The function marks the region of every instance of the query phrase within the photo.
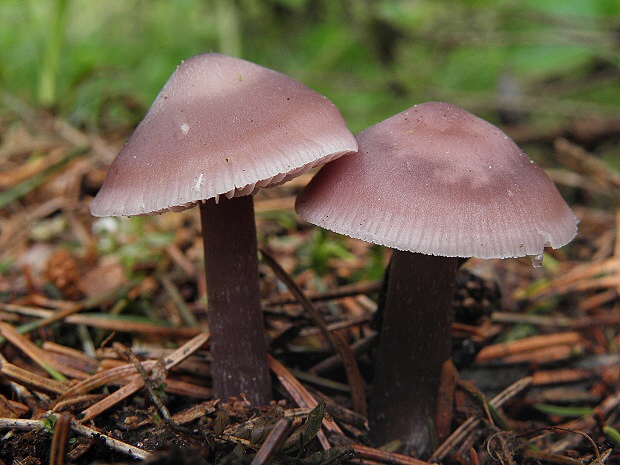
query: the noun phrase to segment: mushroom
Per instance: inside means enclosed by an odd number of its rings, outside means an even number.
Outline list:
[[[414,106],[357,134],[359,153],[353,157],[343,157],[324,166],[298,196],[296,206],[298,214],[313,224],[356,238],[393,248],[382,326],[376,356],[376,369],[370,408],[371,437],[376,445],[398,438],[409,452],[424,453],[429,447],[428,420],[433,419],[441,365],[450,355],[451,308],[458,257],[502,258],[531,255],[540,262],[545,246],[558,248],[572,240],[577,230],[577,220],[549,178],[516,145],[509,137],[493,125],[451,104],[432,102]]]
[[[155,100],[145,117],[112,163],[101,189],[90,205],[91,213],[96,216],[131,216],[183,210],[199,204],[204,245],[208,304],[207,318],[211,333],[212,372],[214,396],[225,399],[244,393],[253,404],[267,404],[271,398],[271,386],[266,356],[267,345],[259,293],[257,244],[252,195],[260,188],[280,184],[336,157],[356,151],[357,145],[338,110],[328,99],[289,77],[247,61],[218,54],[202,54],[184,61],[171,76]]]

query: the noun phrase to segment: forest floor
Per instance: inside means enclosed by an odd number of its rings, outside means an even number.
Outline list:
[[[354,407],[343,368],[318,328],[323,324],[344,336],[360,367],[362,388],[367,392],[372,382],[372,355],[377,333],[372,321],[388,252],[382,248],[317,230],[293,215],[294,196],[312,175],[305,175],[277,188],[262,190],[255,199],[260,245],[282,266],[281,272],[261,262],[261,284],[276,402],[266,407],[253,406],[243,399],[213,400],[210,387],[208,336],[196,322],[205,315],[200,222],[196,209],[150,217],[93,219],[87,205],[102,184],[108,167],[130,130],[94,135],[80,131],[63,120],[4,95],[0,119],[0,464],[118,463],[142,460],[165,463],[348,463],[421,464],[620,463],[620,209],[620,175],[601,162],[597,153],[619,151],[620,120],[583,120],[542,133],[526,126],[507,129],[517,142],[549,153],[548,173],[561,189],[580,220],[578,237],[566,247],[546,253],[542,268],[533,268],[529,259],[469,260],[459,272],[459,286],[454,299],[453,361],[456,368],[448,381],[452,395],[442,408],[448,421],[435,426],[433,454],[416,459],[399,453],[395,444],[379,449],[369,447],[367,421]],[[282,272],[293,277],[324,320],[312,319],[283,283]]]

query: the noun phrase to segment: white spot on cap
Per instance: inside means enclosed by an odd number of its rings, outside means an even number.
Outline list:
[[[186,134],[189,132],[190,128],[189,124],[184,122],[184,123],[181,124],[180,128],[183,133]]]
[[[195,184],[192,190],[196,191],[200,191],[202,187],[204,180],[204,175],[202,172],[197,179]]]

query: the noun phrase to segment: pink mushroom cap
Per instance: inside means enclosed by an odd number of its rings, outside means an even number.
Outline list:
[[[298,214],[313,224],[356,238],[404,251],[451,257],[503,258],[542,254],[545,247],[559,248],[572,240],[577,232],[577,219],[547,175],[503,132],[491,124],[451,104],[431,102],[412,107],[357,134],[359,152],[356,156],[343,157],[324,166],[298,196],[296,207]]]
[[[313,167],[357,150],[357,144],[336,107],[325,97],[287,76],[247,61],[218,54],[202,54],[184,61],[174,72],[160,92],[145,117],[113,162],[101,189],[90,205],[91,213],[96,216],[125,216],[158,213],[167,210],[183,210],[200,201],[224,195],[228,198],[252,194],[259,188],[279,184],[297,176]]]

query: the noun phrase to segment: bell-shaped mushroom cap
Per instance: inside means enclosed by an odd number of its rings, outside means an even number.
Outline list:
[[[187,60],[179,66],[162,89],[143,120],[112,163],[102,188],[91,204],[91,213],[96,216],[115,216],[149,214],[167,210],[188,208],[198,201],[224,196],[231,197],[251,194],[259,188],[281,183],[333,158],[357,151],[357,144],[337,109],[328,99],[291,78],[277,72],[243,60],[217,54],[202,54]]]
[[[440,256],[461,257],[502,258],[541,254],[545,246],[562,247],[576,235],[577,220],[549,178],[515,144],[509,137],[493,125],[451,104],[431,102],[415,106],[375,125],[358,134],[359,154],[341,158],[324,166],[298,196],[296,207],[298,213],[309,222],[352,237],[402,250]]]

